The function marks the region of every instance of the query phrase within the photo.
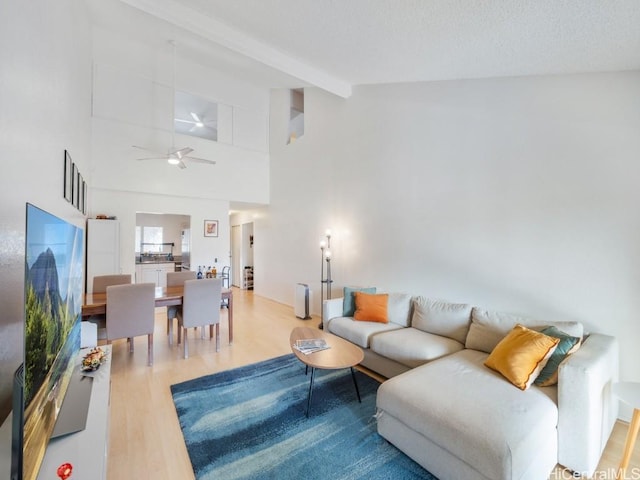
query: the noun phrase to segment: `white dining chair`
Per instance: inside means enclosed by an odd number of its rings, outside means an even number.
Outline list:
[[[167,287],[183,286],[184,281],[196,279],[196,271],[182,271],[180,272],[167,272]],[[169,345],[173,345],[173,330],[174,320],[177,316],[178,311],[181,310],[181,305],[173,305],[167,307],[167,332]],[[178,330],[178,343],[180,343],[180,330]]]
[[[184,293],[183,297],[182,310],[177,312],[178,323],[178,327],[182,332],[182,339],[184,351],[184,359],[188,358],[188,328],[193,327],[203,327],[202,336],[204,338],[204,326],[210,326],[210,339],[213,335],[213,327],[215,324],[216,336],[216,351],[218,352],[220,348],[220,318],[222,283],[221,279],[215,278],[210,279],[190,280],[184,281]]]
[[[106,310],[106,326],[107,342],[118,339],[127,338],[130,345],[130,352],[134,353],[134,337],[143,335],[147,335],[148,341],[148,362],[149,366],[153,365],[153,337],[155,318],[155,283],[141,283],[139,284],[117,285],[107,287],[106,292],[107,299]]]

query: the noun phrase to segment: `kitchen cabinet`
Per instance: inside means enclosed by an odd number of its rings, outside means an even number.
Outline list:
[[[107,220],[87,219],[87,246],[86,291],[92,293],[93,276],[121,274],[119,258],[120,249],[119,244],[119,222],[116,220]]]
[[[140,264],[136,265],[136,283],[155,283],[157,287],[167,287],[167,273],[175,271],[175,264],[172,262],[167,262],[165,263],[158,263]]]

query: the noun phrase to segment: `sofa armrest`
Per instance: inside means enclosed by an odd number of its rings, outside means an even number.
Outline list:
[[[330,319],[338,317],[342,317],[343,309],[343,299],[341,296],[340,298],[328,299],[323,301],[323,316],[322,320],[323,328],[328,331],[328,326]]]
[[[618,414],[618,403],[612,392],[612,384],[618,379],[618,343],[615,337],[599,334],[591,334],[576,353],[567,358],[559,367],[558,388],[558,463],[574,471],[590,477],[595,471]]]

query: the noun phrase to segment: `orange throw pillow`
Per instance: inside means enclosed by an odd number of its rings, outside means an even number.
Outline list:
[[[370,294],[362,292],[355,292],[355,307],[354,320],[388,323],[387,307],[388,303],[388,294]]]

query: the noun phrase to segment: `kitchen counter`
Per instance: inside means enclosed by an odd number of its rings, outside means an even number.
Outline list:
[[[167,258],[167,256],[156,256],[158,257],[153,256],[149,259],[146,255],[144,259],[137,255],[135,263],[136,265],[153,264],[172,263],[177,264],[181,264],[182,260],[181,256],[175,256],[170,259]]]
[[[164,259],[166,260],[150,260],[140,261],[136,261],[136,265],[143,264],[153,264],[172,263],[181,263],[174,260],[168,260]]]

